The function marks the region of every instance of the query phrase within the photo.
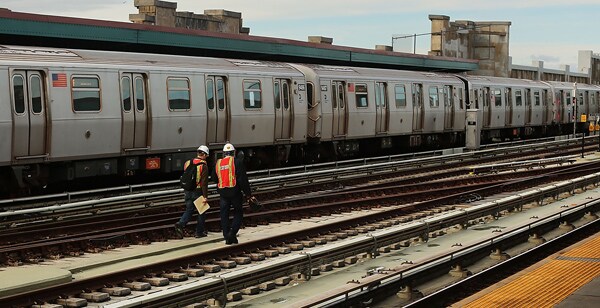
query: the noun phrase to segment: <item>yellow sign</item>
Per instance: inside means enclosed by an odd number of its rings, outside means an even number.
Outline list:
[[[587,116],[586,114],[582,114],[581,117],[581,122],[587,122]]]

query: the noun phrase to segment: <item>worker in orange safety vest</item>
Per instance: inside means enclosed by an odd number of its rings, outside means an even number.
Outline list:
[[[217,190],[220,196],[220,211],[222,232],[227,245],[238,243],[237,234],[241,226],[243,217],[243,209],[242,207],[244,196],[248,199],[252,197],[251,189],[242,159],[239,157],[234,157],[235,149],[232,144],[228,143],[223,147],[224,158],[217,160],[215,167],[215,174],[217,182]],[[231,224],[229,217],[232,211],[233,217]]]

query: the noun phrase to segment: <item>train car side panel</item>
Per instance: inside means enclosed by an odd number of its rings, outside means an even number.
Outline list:
[[[204,83],[202,75],[177,72],[161,73],[156,72],[149,77],[149,91],[151,99],[151,139],[152,151],[186,151],[194,150],[206,141],[206,111],[204,89]]]
[[[118,156],[120,152],[121,122],[118,85],[118,76],[116,71],[96,70],[81,70],[77,69],[69,70],[56,69],[49,72],[50,76],[64,74],[68,81],[68,85],[64,86],[60,83],[56,83],[49,87],[49,104],[51,133],[51,160],[64,160],[84,157],[91,158],[111,156]]]
[[[10,91],[6,90],[0,91],[0,166],[9,165],[11,160],[12,138],[12,117],[14,112],[11,107],[10,100]],[[2,68],[0,71],[0,85],[9,85],[8,72],[6,68]]]
[[[231,103],[229,107],[230,113],[230,132],[229,141],[237,147],[246,147],[260,145],[273,145],[275,127],[274,122],[274,114],[273,81],[271,78],[260,77],[259,75],[239,75],[230,77],[231,92],[230,90]]]
[[[347,109],[348,115],[347,134],[346,139],[359,138],[373,136],[375,135],[375,105],[374,86],[372,82],[358,81],[349,81],[348,84]]]
[[[292,136],[291,141],[292,143],[305,142],[307,137],[308,124],[306,120],[308,115],[307,104],[308,100],[307,95],[307,85],[305,79],[292,79],[292,87],[291,91],[293,99],[292,102]]]
[[[320,106],[322,120],[321,133],[322,131],[321,138],[322,141],[328,141],[332,140],[333,128],[333,122],[332,99],[332,80],[325,78],[320,78],[319,81],[320,92],[321,108]]]
[[[388,94],[390,98],[388,101],[390,102],[389,127],[389,133],[393,135],[405,135],[410,133],[412,129],[412,111],[411,96],[410,91],[411,87],[409,83],[394,82],[389,89]]]

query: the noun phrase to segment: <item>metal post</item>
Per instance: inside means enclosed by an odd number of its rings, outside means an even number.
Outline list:
[[[573,138],[576,138],[576,134],[577,116],[577,85],[576,81],[573,85],[572,97],[573,109],[573,119],[574,123],[573,134]]]
[[[414,34],[413,45],[414,45],[413,48],[413,54],[416,54],[416,46],[417,34]]]
[[[596,116],[596,122],[595,127],[596,135],[598,135],[598,150],[596,151],[600,152],[600,132],[599,128],[600,128],[599,124],[600,120],[600,114],[599,114],[597,115]]]
[[[584,141],[585,135],[585,131],[582,131],[582,144],[581,142],[582,147],[581,158],[584,158],[584,145],[585,147]]]

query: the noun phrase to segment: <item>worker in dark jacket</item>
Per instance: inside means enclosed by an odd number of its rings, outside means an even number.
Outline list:
[[[183,237],[183,229],[191,219],[194,212],[198,212],[193,202],[202,195],[206,198],[208,197],[208,185],[209,169],[206,161],[209,155],[209,150],[207,146],[201,145],[197,150],[197,157],[191,160],[186,161],[184,165],[184,170],[188,168],[191,164],[197,165],[196,185],[194,190],[188,191],[184,190],[186,209],[180,219],[175,225],[176,232],[181,237]],[[196,229],[196,233],[195,237],[199,238],[208,236],[205,230],[205,214],[203,213],[198,215]]]
[[[216,161],[215,169],[217,184],[217,190],[220,196],[220,206],[221,226],[226,244],[238,244],[237,234],[241,226],[243,217],[243,210],[242,206],[244,197],[248,198],[252,197],[250,186],[243,162],[241,158],[234,157],[235,149],[231,143],[226,143],[223,149],[224,157]],[[231,224],[229,218],[231,210],[233,210],[233,219]]]

